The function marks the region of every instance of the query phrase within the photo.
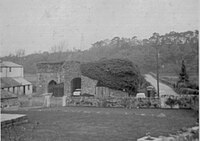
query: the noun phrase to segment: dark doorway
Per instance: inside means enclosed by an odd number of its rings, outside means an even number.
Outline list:
[[[23,94],[27,93],[26,92],[26,86],[23,86]]]
[[[56,85],[57,83],[53,80],[51,80],[48,85],[48,93],[53,93],[53,89]]]
[[[64,94],[64,84],[62,83],[58,84],[53,80],[49,82],[48,89],[48,93],[52,93],[52,96],[57,97],[62,97]]]
[[[81,78],[75,78],[71,80],[71,93],[74,94],[72,93],[78,89],[79,91],[81,88]]]
[[[58,97],[62,97],[64,94],[64,83],[62,83],[55,85],[53,88],[53,95],[51,96]]]

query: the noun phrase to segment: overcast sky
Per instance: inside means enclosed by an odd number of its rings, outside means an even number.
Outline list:
[[[0,0],[0,22],[1,56],[7,55],[19,49],[25,49],[27,54],[28,54],[40,51],[49,51],[53,45],[57,45],[61,43],[65,43],[64,50],[75,48],[83,50],[91,47],[91,44],[97,41],[105,39],[111,39],[116,36],[129,38],[136,36],[141,39],[150,37],[154,31],[163,34],[173,31],[181,32],[185,31],[198,29],[198,0]]]

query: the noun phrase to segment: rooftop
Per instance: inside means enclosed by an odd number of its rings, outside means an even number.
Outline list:
[[[0,66],[3,67],[21,67],[23,66],[9,61],[3,61],[1,62],[0,63],[1,65]]]
[[[20,77],[18,78],[17,76],[17,78],[3,77],[0,79],[1,81],[1,88],[5,88],[17,86],[26,85],[31,85],[31,83],[25,79]]]

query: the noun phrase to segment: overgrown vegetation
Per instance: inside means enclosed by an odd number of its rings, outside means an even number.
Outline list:
[[[93,79],[98,80],[97,86],[104,86],[115,89],[127,91],[130,95],[135,95],[139,88],[143,88],[147,82],[145,81],[143,77],[140,73],[139,68],[130,61],[129,60],[117,59],[112,59],[108,60],[105,59],[95,62],[85,63],[81,65],[81,71],[83,74],[84,75]]]
[[[179,82],[188,83],[189,81],[189,77],[186,71],[186,66],[185,68],[184,60],[182,60],[181,72],[179,74],[179,79],[178,84]]]

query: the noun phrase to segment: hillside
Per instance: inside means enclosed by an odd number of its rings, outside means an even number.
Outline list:
[[[37,53],[24,56],[11,55],[1,58],[1,60],[9,60],[23,65],[26,73],[36,73],[36,64],[39,62],[49,61],[48,62],[54,61],[75,60],[85,62],[97,61],[104,58],[109,59],[119,58],[122,59],[128,59],[138,66],[141,70],[143,72],[155,71],[156,65],[156,46],[159,50],[159,55],[160,71],[166,73],[174,73],[178,74],[181,64],[181,60],[184,58],[188,73],[189,72],[198,74],[198,63],[199,31],[187,31],[185,32],[171,32],[164,35],[158,35],[156,38],[157,43],[153,38],[153,36],[148,39],[144,39],[140,40],[135,36],[131,38],[125,38],[115,37],[112,39],[107,39],[99,41],[91,45],[93,46],[87,50],[82,51],[78,50],[69,51],[63,52],[58,50],[54,52],[48,53],[50,52]]]

